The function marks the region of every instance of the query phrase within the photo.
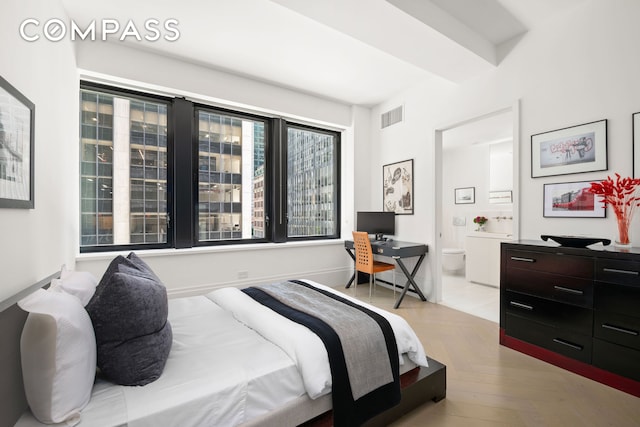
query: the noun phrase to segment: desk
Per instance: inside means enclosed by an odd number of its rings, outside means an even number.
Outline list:
[[[371,240],[371,244],[374,255],[380,255],[393,258],[404,274],[407,279],[400,296],[393,307],[398,308],[410,286],[413,286],[413,290],[418,294],[422,301],[426,301],[425,297],[416,283],[414,278],[428,251],[428,247],[423,244],[391,240],[385,241]],[[409,257],[419,257],[415,266],[410,273],[401,259]],[[354,242],[351,240],[345,240],[345,249],[349,255],[355,262],[354,247]],[[356,278],[356,270],[345,288],[349,288]]]

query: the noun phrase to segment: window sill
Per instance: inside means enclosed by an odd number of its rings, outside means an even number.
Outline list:
[[[287,249],[294,247],[309,247],[330,246],[334,245],[339,246],[344,246],[344,239],[330,239],[326,240],[313,240],[279,243],[263,243],[232,245],[205,246],[182,249],[157,249],[135,250],[136,254],[145,257],[158,257],[170,255],[175,256],[222,252],[228,253],[231,252],[242,252]],[[130,251],[130,250],[125,251],[96,252],[88,253],[79,253],[75,256],[77,260],[109,260],[119,255],[127,256]]]

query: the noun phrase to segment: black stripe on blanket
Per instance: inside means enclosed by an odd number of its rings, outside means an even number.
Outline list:
[[[334,426],[357,426],[362,424],[372,417],[398,404],[401,397],[399,377],[399,364],[397,347],[392,328],[386,319],[381,315],[344,298],[301,281],[292,280],[292,282],[319,292],[337,301],[355,308],[368,315],[378,323],[383,334],[391,365],[393,376],[393,381],[369,393],[354,401],[342,347],[339,336],[329,324],[309,314],[288,306],[262,290],[253,286],[242,290],[258,302],[297,323],[305,326],[318,335],[327,349],[332,378],[332,393]]]

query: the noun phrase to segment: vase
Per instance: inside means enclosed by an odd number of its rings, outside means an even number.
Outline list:
[[[617,238],[615,242],[615,246],[623,248],[628,248],[632,246],[630,239],[630,231],[629,229],[630,223],[629,219],[623,216],[624,217],[617,217],[618,234]]]
[[[476,231],[480,232],[484,232],[485,231],[485,227],[484,224],[479,224],[476,230]]]

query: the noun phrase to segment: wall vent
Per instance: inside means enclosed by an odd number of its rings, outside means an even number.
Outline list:
[[[392,125],[403,121],[403,106],[400,106],[381,114],[381,129],[385,128]]]

